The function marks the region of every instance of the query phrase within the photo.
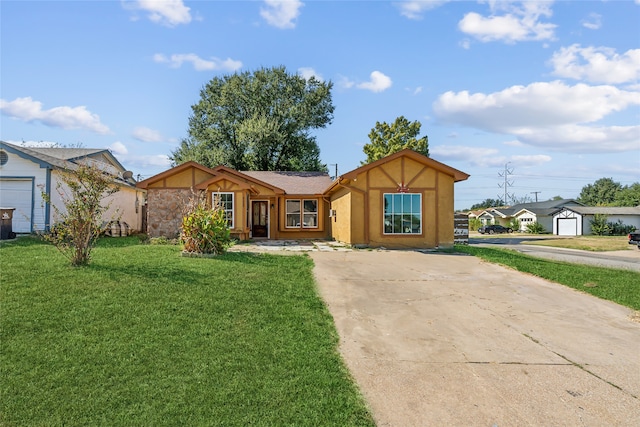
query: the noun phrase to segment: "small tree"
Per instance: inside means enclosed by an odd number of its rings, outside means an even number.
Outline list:
[[[511,220],[509,222],[508,227],[509,227],[514,230],[514,231],[519,232],[521,227],[521,221],[517,218],[511,218]]]
[[[368,164],[383,158],[389,155],[407,148],[411,149],[428,157],[429,156],[428,139],[426,135],[419,138],[421,123],[418,121],[411,122],[403,116],[399,116],[391,125],[385,122],[376,122],[374,129],[373,127],[368,136],[371,142],[364,145],[363,150],[367,158],[362,164]]]
[[[231,244],[230,232],[224,210],[219,204],[210,208],[207,204],[204,194],[196,194],[194,193],[189,200],[184,213],[182,221],[182,227],[180,239],[184,247],[184,251],[188,253],[211,254],[217,255],[225,253]]]
[[[64,209],[52,204],[56,223],[48,233],[44,234],[44,239],[52,244],[66,257],[70,260],[72,266],[81,266],[89,264],[91,253],[97,239],[104,230],[103,225],[103,214],[110,208],[110,203],[102,205],[103,199],[119,191],[119,186],[114,182],[114,177],[105,173],[97,167],[85,163],[74,165],[61,173],[56,189],[61,198]],[[49,195],[43,192],[42,197],[47,203],[51,202]]]
[[[610,234],[611,229],[609,224],[607,220],[608,220],[608,216],[604,214],[595,214],[593,219],[590,222],[592,231],[594,235],[606,235]]]

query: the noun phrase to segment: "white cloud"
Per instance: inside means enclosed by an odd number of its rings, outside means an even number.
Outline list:
[[[590,86],[583,84],[568,86],[561,82],[548,82],[534,83],[527,86],[514,86],[492,94],[461,92],[445,92],[435,102],[433,107],[437,117],[444,122],[456,123],[491,132],[514,135],[521,141],[527,144],[565,152],[596,152],[637,150],[640,145],[640,126],[598,126],[585,124],[596,122],[611,114],[635,105],[640,105],[640,93],[621,90],[612,86]]]
[[[370,81],[361,83],[356,86],[361,89],[369,90],[373,92],[381,92],[387,89],[392,86],[392,82],[390,78],[381,72],[377,71],[373,71],[370,75]]]
[[[582,25],[586,28],[593,30],[600,29],[602,24],[601,20],[602,16],[596,13],[591,13],[589,16],[588,20],[584,20],[582,21]]]
[[[188,24],[192,19],[190,12],[190,8],[185,6],[182,0],[137,0],[132,2],[122,2],[124,8],[131,10],[142,10],[148,12],[149,19],[153,22],[170,27],[174,27],[180,24]]]
[[[121,142],[117,141],[107,147],[114,155],[124,156],[128,154],[128,150],[126,146]]]
[[[164,140],[164,139],[160,132],[151,129],[146,127],[137,127],[132,131],[132,136],[136,139],[143,142],[159,142]]]
[[[472,36],[483,42],[500,41],[511,44],[519,41],[536,40],[549,40],[554,38],[555,24],[540,22],[541,17],[548,17],[552,15],[551,6],[552,2],[533,2],[527,1],[520,3],[516,3],[508,1],[490,1],[492,15],[486,17],[474,12],[467,13],[458,24],[459,29],[464,33]],[[496,13],[505,13],[500,16]]]
[[[213,56],[208,60],[200,58],[197,54],[189,53],[187,54],[174,54],[168,57],[163,54],[156,54],[153,56],[153,60],[158,63],[166,63],[173,68],[180,68],[184,62],[191,63],[196,71],[211,71],[215,70],[236,71],[242,67],[242,62],[230,59],[222,60]]]
[[[600,83],[616,84],[635,81],[640,79],[640,49],[632,49],[619,56],[613,48],[601,47],[581,47],[578,43],[556,51],[549,62],[554,69],[553,74],[561,77],[565,77],[579,80],[584,79],[591,82]]]
[[[40,122],[51,127],[57,127],[65,129],[82,129],[92,131],[101,134],[107,134],[111,132],[108,127],[100,122],[99,116],[88,111],[86,106],[71,107],[65,106],[54,107],[48,110],[42,110],[42,102],[34,101],[30,96],[9,101],[0,98],[0,110],[7,116],[27,122]]]
[[[312,68],[310,67],[300,67],[298,70],[298,74],[304,78],[304,79],[308,80],[312,77],[314,77],[319,81],[324,81],[323,77]]]
[[[451,0],[418,0],[414,1],[403,1],[395,4],[400,10],[401,15],[414,20],[419,20],[423,18],[423,14],[427,11],[438,7],[446,3]]]
[[[171,165],[171,161],[167,155],[146,155],[144,156],[137,155],[133,156],[128,156],[127,159],[128,163],[130,163],[141,168],[157,166],[163,167],[167,167]]]
[[[270,25],[282,29],[290,29],[295,28],[295,21],[300,14],[300,9],[304,4],[298,0],[265,0],[264,2],[266,7],[260,9],[260,14],[265,21]]]
[[[455,161],[460,162],[466,162],[473,166],[486,167],[497,167],[502,166],[509,161],[515,165],[523,167],[532,166],[537,166],[552,160],[551,156],[545,155],[499,155],[499,150],[494,148],[444,145],[430,147],[430,155],[440,161],[449,162]]]
[[[342,88],[344,89],[348,89],[354,86],[356,84],[347,77],[339,75],[337,81],[337,85]]]

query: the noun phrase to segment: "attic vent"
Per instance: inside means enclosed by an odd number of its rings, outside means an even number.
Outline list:
[[[4,151],[0,151],[0,166],[1,166],[5,165],[8,161],[8,154]]]

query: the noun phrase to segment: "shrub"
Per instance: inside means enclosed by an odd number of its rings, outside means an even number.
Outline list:
[[[110,204],[103,206],[101,203],[104,198],[120,190],[112,176],[105,173],[97,167],[86,164],[73,165],[67,170],[61,172],[61,176],[56,188],[65,209],[52,205],[57,223],[42,237],[47,241],[53,244],[63,255],[69,259],[72,266],[80,266],[89,264],[92,249],[99,236],[104,232],[102,216],[108,209]],[[42,198],[50,204],[50,196],[43,191]]]
[[[526,229],[527,232],[533,234],[541,234],[546,233],[544,226],[543,226],[537,222],[533,222],[529,224],[527,224]]]
[[[478,218],[473,218],[469,220],[469,230],[472,231],[477,231],[482,225],[482,223],[480,219]]]
[[[592,233],[595,235],[609,235],[611,230],[609,223],[607,221],[608,217],[604,214],[595,214],[593,219],[590,221]]]
[[[205,199],[203,195],[193,194],[189,200],[182,221],[182,227],[180,239],[184,247],[184,251],[189,253],[212,254],[216,255],[225,253],[231,244],[231,240],[230,233],[226,219],[224,210],[219,206],[208,207]]]
[[[520,220],[516,218],[513,218],[509,221],[508,226],[508,227],[517,232],[521,231],[520,230],[521,225],[521,221]]]

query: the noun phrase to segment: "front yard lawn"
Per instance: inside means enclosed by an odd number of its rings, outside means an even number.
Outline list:
[[[609,300],[636,310],[640,310],[640,273],[633,271],[575,264],[538,258],[534,257],[512,250],[461,245],[456,245],[455,250],[473,255],[488,261],[504,265],[523,272],[532,274],[554,282],[559,283],[604,299]]]
[[[93,253],[93,261],[89,267],[74,268],[52,247],[30,237],[0,244],[1,279],[0,296],[0,375],[1,379],[0,426],[110,425],[172,426],[321,425],[373,425],[372,418],[337,351],[338,337],[331,317],[317,293],[312,272],[312,261],[306,256],[281,256],[232,253],[212,259],[179,257],[179,246],[143,245],[136,238],[102,239]]]

